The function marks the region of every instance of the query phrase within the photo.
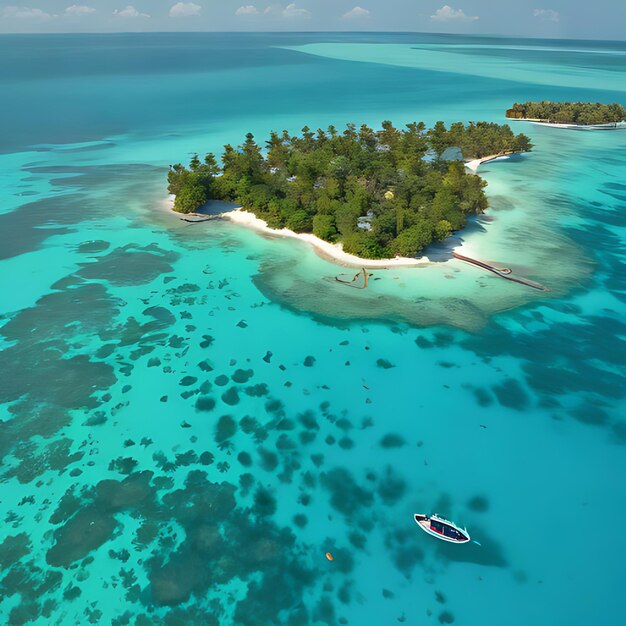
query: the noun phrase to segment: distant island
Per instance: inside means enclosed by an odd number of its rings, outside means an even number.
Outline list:
[[[183,213],[194,213],[209,200],[234,201],[262,220],[272,229],[286,228],[297,233],[311,233],[325,242],[341,243],[344,252],[366,259],[414,257],[432,242],[441,241],[466,224],[468,216],[483,212],[488,206],[484,180],[466,170],[462,159],[484,160],[504,155],[529,151],[533,146],[524,134],[515,135],[509,126],[484,122],[446,125],[439,121],[430,130],[422,123],[409,123],[402,131],[386,120],[380,130],[349,124],[342,133],[333,126],[315,132],[304,126],[301,136],[272,132],[263,151],[250,133],[238,148],[226,145],[219,165],[214,154],[208,153],[202,162],[195,154],[187,168],[180,164],[172,165],[168,173],[169,193],[175,195],[174,210]]]
[[[617,103],[610,104],[577,102],[560,102],[543,101],[537,102],[515,103],[512,108],[506,111],[506,118],[556,124],[584,126],[614,126],[626,120],[626,108]]]

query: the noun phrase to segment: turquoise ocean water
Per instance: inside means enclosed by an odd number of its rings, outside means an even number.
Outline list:
[[[244,133],[354,123],[502,120],[510,103],[534,99],[626,101],[626,44],[422,35],[153,34],[155,35],[0,36],[0,519],[0,623],[13,624],[308,624],[623,625],[626,410],[626,273],[626,132],[574,132],[516,124],[537,144],[533,153],[483,166],[492,208],[451,241],[476,257],[507,265],[552,289],[537,293],[451,260],[423,268],[376,271],[367,291],[350,290],[333,281],[339,270],[300,242],[271,239],[227,223],[186,224],[164,210],[166,165],[243,139]],[[412,521],[413,512],[438,512],[466,525],[478,545],[450,546],[423,534]]]

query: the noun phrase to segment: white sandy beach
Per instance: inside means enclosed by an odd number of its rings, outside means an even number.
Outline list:
[[[506,154],[502,155],[492,155],[469,161],[465,163],[466,168],[470,169],[471,171],[475,172],[481,164],[499,159],[509,158],[510,154]]]
[[[430,263],[428,257],[415,258],[397,257],[390,259],[363,259],[357,256],[344,252],[341,243],[333,244],[325,241],[310,233],[297,233],[286,228],[278,230],[268,227],[266,222],[258,218],[253,213],[240,209],[221,214],[221,216],[233,222],[267,234],[299,239],[311,245],[320,256],[342,265],[350,267],[372,269],[376,268],[407,267],[422,266]]]
[[[363,259],[357,256],[344,252],[341,243],[333,244],[325,241],[310,233],[297,233],[287,228],[279,229],[270,228],[265,221],[258,218],[252,213],[240,207],[221,212],[201,211],[188,217],[197,216],[200,222],[207,214],[215,218],[227,219],[235,223],[268,235],[298,239],[307,243],[322,257],[343,266],[358,268],[375,269],[382,269],[396,267],[407,267],[424,266],[431,263],[427,256],[415,258],[397,257],[390,259]],[[174,196],[169,196],[163,203],[165,208],[174,213],[180,218],[182,214],[173,211]]]
[[[509,118],[515,122],[525,122],[534,124],[539,126],[543,126],[555,128],[574,130],[626,130],[626,122],[591,124],[566,123],[552,122],[540,119],[532,118]]]

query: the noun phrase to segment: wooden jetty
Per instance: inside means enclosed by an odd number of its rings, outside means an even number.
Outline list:
[[[369,279],[373,274],[368,273],[366,269],[362,268],[358,273],[356,273],[352,279],[346,279],[342,277],[346,274],[341,274],[335,277],[336,281],[351,287],[362,289],[367,288]],[[357,279],[362,276],[363,278],[363,285],[354,284]]]
[[[469,263],[493,273],[505,279],[542,291],[550,291],[547,287],[538,283],[522,277],[513,276],[511,269],[507,268],[498,268],[485,262],[467,257],[453,251],[452,253],[453,257],[462,261]]]
[[[194,213],[189,213],[191,214],[186,214],[196,219],[190,219],[187,217],[180,217],[179,220],[189,223],[200,223],[221,218],[222,216],[218,214],[214,215],[210,215]]]

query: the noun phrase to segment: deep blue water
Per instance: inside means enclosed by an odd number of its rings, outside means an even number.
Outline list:
[[[0,368],[0,515],[0,622],[11,624],[397,624],[621,624],[624,540],[618,524],[626,515],[625,312],[626,132],[574,132],[517,124],[536,143],[533,153],[482,167],[493,208],[451,241],[476,256],[508,265],[551,288],[543,295],[451,260],[419,269],[379,270],[366,291],[347,290],[333,280],[339,270],[299,242],[266,238],[228,223],[186,225],[164,209],[166,165],[241,140],[245,134],[332,124],[486,119],[501,122],[510,103],[531,99],[626,101],[626,43],[408,34],[193,34],[0,36]],[[422,533],[412,521],[413,512],[437,512],[465,524],[478,544],[451,547]]]

